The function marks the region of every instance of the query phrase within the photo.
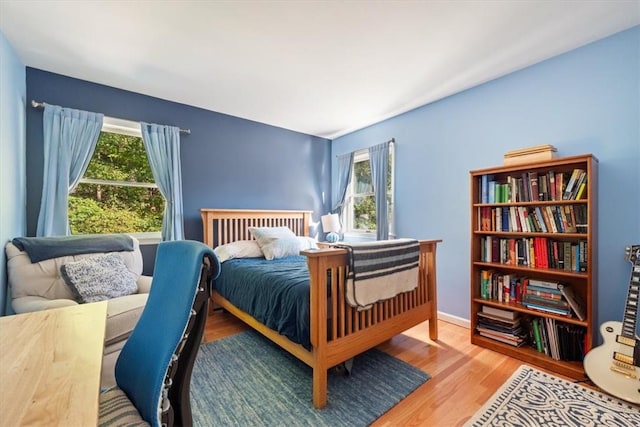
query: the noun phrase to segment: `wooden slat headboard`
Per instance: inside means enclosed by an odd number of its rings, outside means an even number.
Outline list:
[[[296,235],[308,237],[312,211],[282,210],[257,210],[235,209],[215,209],[203,208],[200,210],[203,224],[203,239],[205,244],[213,248],[220,245],[240,240],[252,240],[253,238],[249,231],[249,227],[266,227],[285,226],[290,228]]]

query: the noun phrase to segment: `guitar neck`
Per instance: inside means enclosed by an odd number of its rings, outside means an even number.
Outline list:
[[[638,309],[640,290],[640,257],[636,256],[634,259],[629,287],[622,325],[621,335],[627,338],[635,339],[636,335],[636,325],[638,313]]]

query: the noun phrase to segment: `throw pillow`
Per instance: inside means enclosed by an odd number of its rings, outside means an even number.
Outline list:
[[[129,271],[118,253],[113,252],[66,263],[61,266],[61,275],[67,284],[77,296],[79,302],[85,303],[100,301],[136,293],[138,289],[134,275]]]
[[[263,257],[263,253],[258,244],[257,241],[251,240],[242,240],[233,242],[219,246],[214,249],[214,252],[221,263],[227,260],[237,258],[248,258]]]
[[[310,249],[317,249],[316,241],[313,238],[300,236],[287,237],[276,239],[263,246],[262,249],[264,256],[267,260],[271,260],[284,257],[298,255],[300,251]]]
[[[287,227],[249,227],[250,232],[256,240],[261,248],[271,242],[277,239],[282,238],[292,238],[297,236]]]

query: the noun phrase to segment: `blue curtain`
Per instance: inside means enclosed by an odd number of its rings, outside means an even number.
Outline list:
[[[389,155],[389,142],[387,142],[370,147],[368,151],[370,162],[373,187],[375,196],[377,237],[377,240],[387,240],[389,236],[388,201],[387,203],[387,182]]]
[[[163,241],[184,240],[184,226],[180,154],[180,136],[178,127],[141,123],[142,138],[153,175],[156,183],[166,202],[161,233]]]
[[[68,195],[76,186],[86,170],[94,151],[102,127],[103,119],[102,114],[77,110],[46,104],[44,108],[43,120],[44,142],[44,170],[41,203],[36,232],[36,236],[41,237],[69,235],[70,231],[68,221]]]
[[[337,157],[337,168],[338,166],[337,175],[336,188],[334,193],[336,196],[336,200],[333,207],[332,212],[336,213],[342,217],[348,185],[350,181],[353,168],[354,157],[354,153],[352,152]]]

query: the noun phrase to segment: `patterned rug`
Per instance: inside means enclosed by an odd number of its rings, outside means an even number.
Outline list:
[[[252,330],[202,345],[196,360],[191,381],[191,398],[194,427],[221,426],[365,426],[370,424],[430,378],[428,374],[379,350],[373,349],[355,358],[351,376],[347,377],[330,373],[328,380],[328,405],[321,410],[316,410],[312,403],[312,369]]]
[[[578,427],[599,426],[621,426],[640,427],[640,407],[633,405],[596,391],[537,370],[523,364],[509,379],[465,425],[465,427],[494,426],[529,426],[533,427],[546,426],[574,426]]]

